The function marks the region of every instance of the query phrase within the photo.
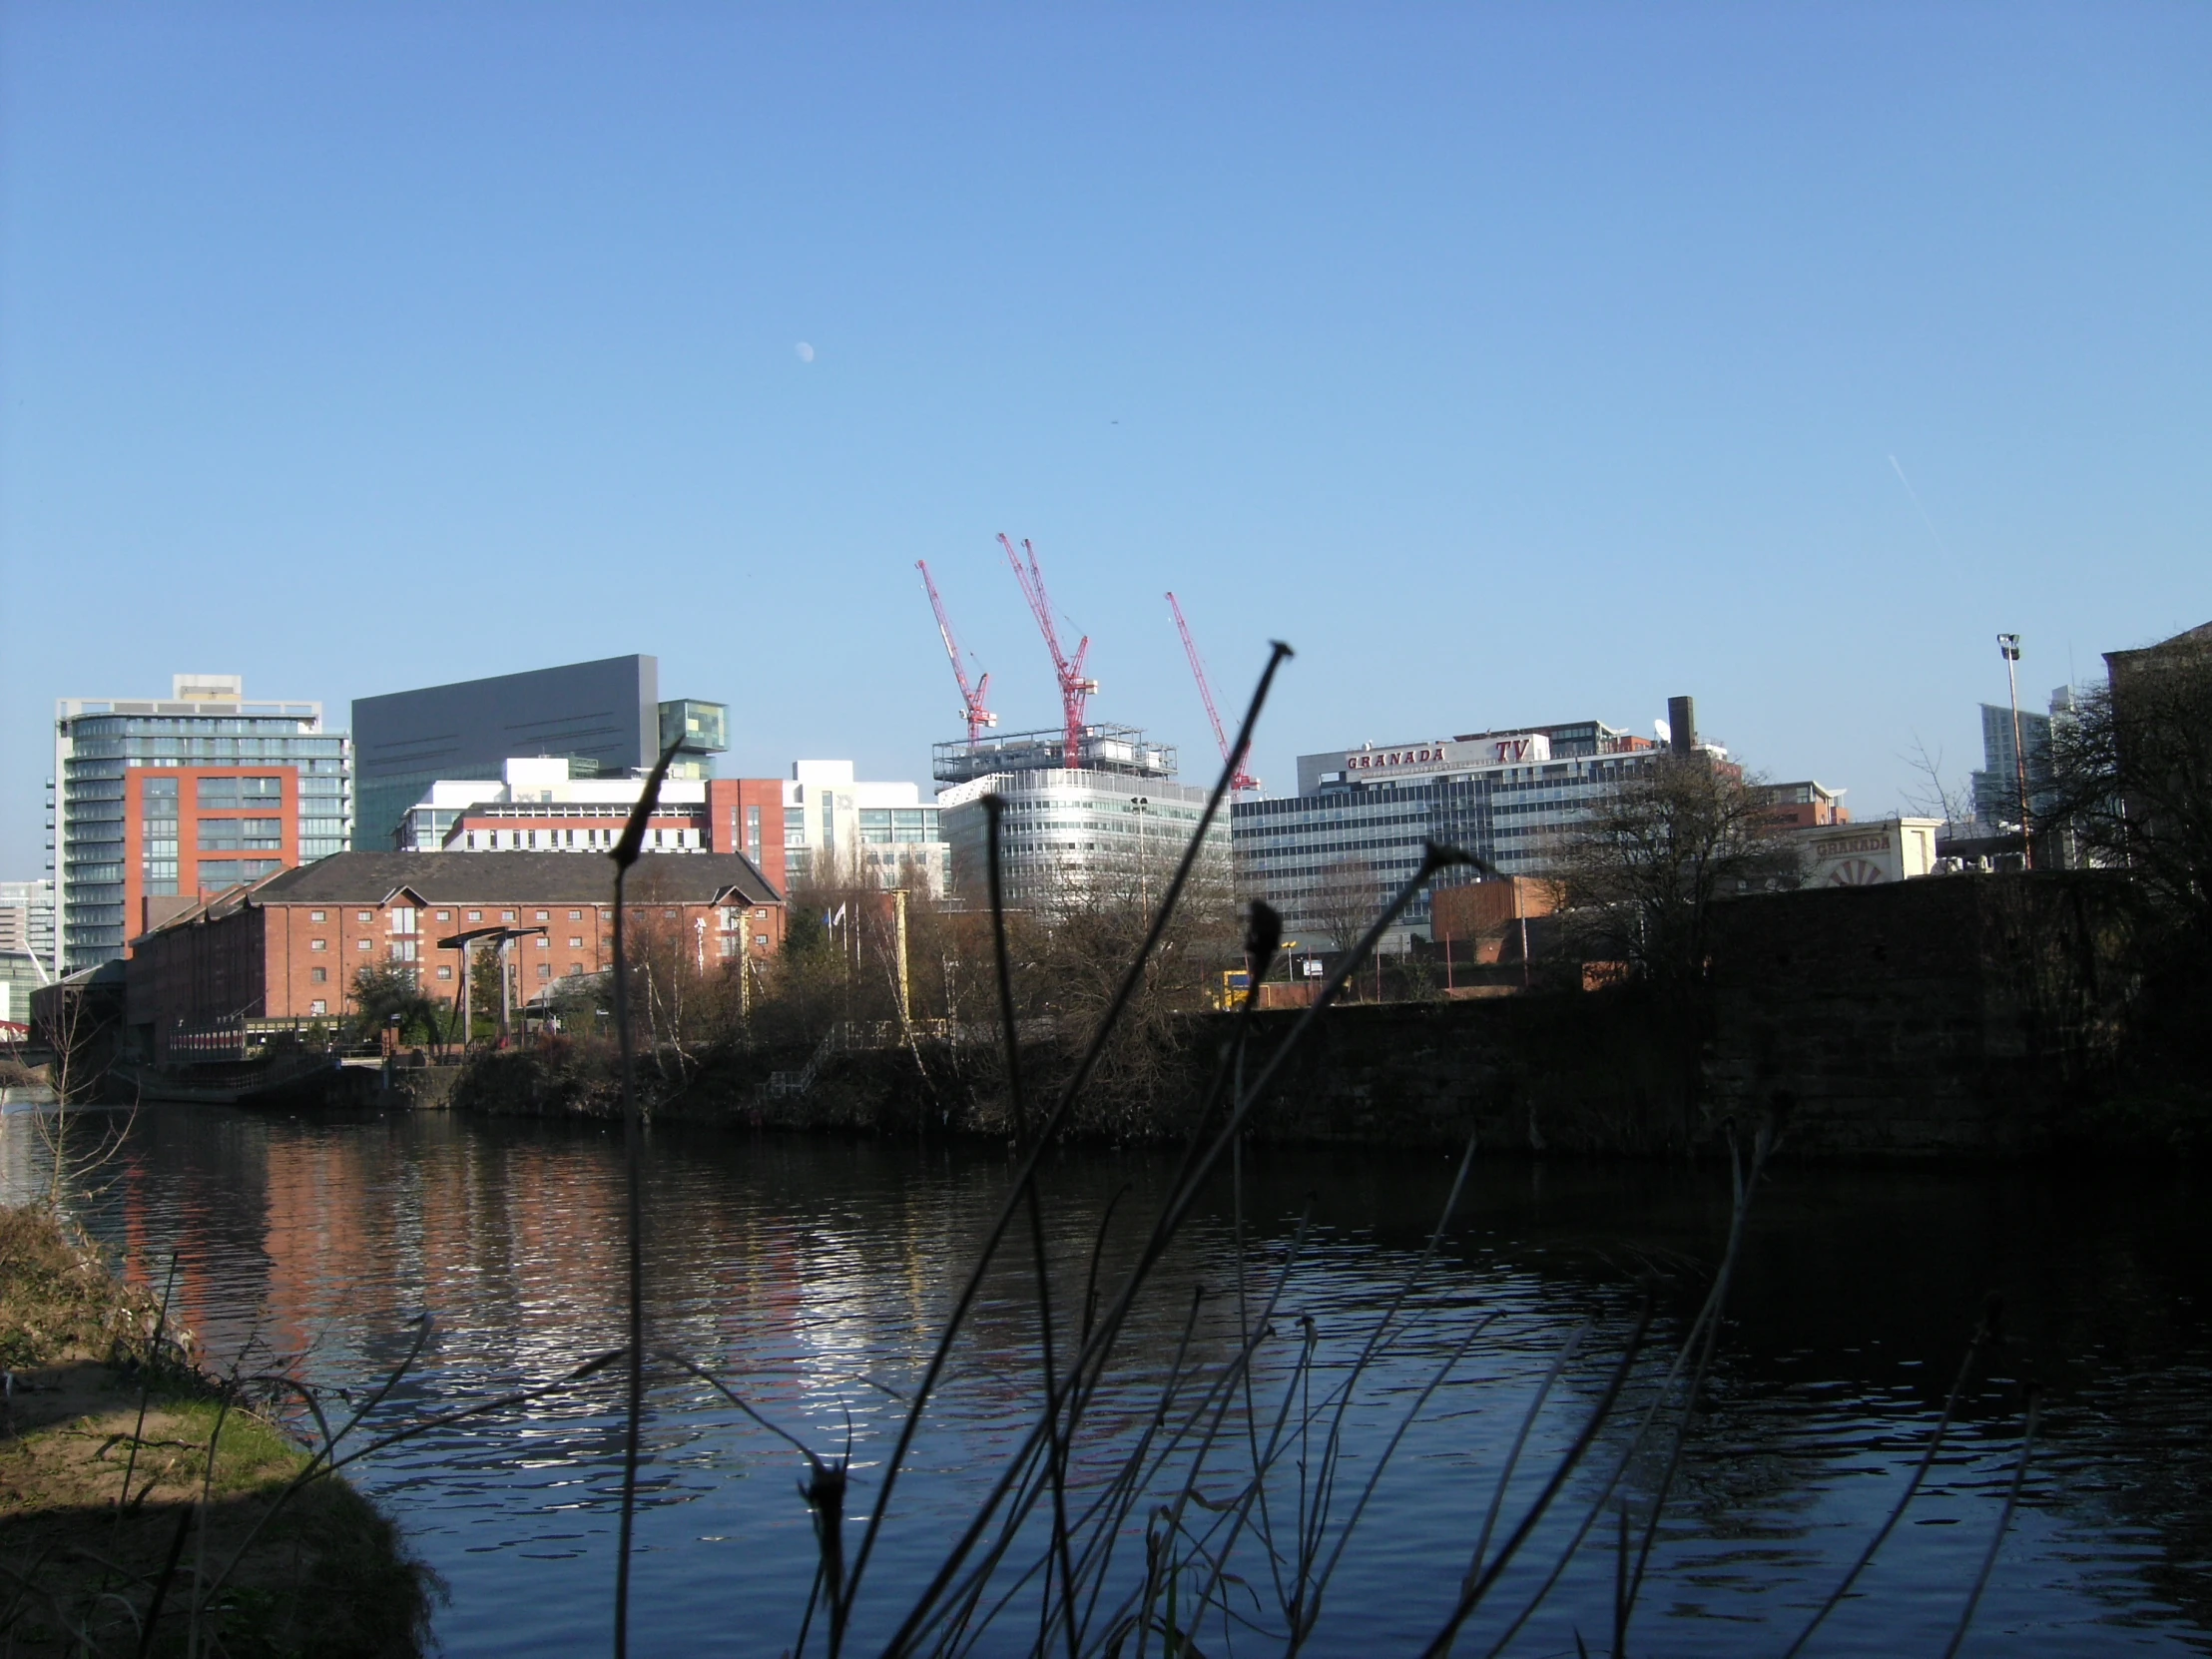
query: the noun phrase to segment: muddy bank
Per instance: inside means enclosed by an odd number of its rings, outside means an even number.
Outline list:
[[[198,1366],[189,1336],[162,1320],[159,1294],[123,1283],[54,1217],[36,1208],[0,1211],[0,1358],[10,1379],[0,1447],[0,1644],[15,1655],[217,1652],[248,1656],[312,1653],[362,1659],[408,1659],[424,1651],[437,1580],[409,1556],[394,1524],[338,1477],[298,1478],[309,1458],[274,1423]]]

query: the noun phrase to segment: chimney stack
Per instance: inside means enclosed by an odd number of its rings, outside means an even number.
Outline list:
[[[1693,698],[1687,695],[1670,697],[1668,701],[1668,721],[1670,733],[1670,751],[1677,756],[1688,756],[1695,752],[1697,744]]]

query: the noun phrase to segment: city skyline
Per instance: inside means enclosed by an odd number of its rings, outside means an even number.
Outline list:
[[[0,582],[15,629],[0,675],[0,876],[37,877],[56,698],[148,694],[194,663],[344,710],[355,698],[639,650],[660,656],[665,685],[731,704],[729,776],[781,776],[794,755],[851,756],[864,777],[919,778],[961,711],[912,561],[926,557],[1007,730],[1052,724],[1053,671],[992,536],[1034,537],[1059,607],[1092,642],[1093,718],[1147,728],[1206,777],[1214,749],[1163,595],[1177,591],[1229,716],[1278,635],[1296,645],[1251,768],[1280,792],[1300,752],[1544,720],[1569,707],[1644,732],[1671,690],[1695,686],[1706,732],[1756,769],[1843,786],[1864,816],[1902,804],[1917,735],[1959,782],[1979,763],[1978,706],[2004,697],[1996,631],[2023,633],[2022,706],[2212,614],[2212,482],[2204,478],[2212,116],[2197,97],[2212,21],[2190,11],[1969,13],[1371,14],[1258,22],[1235,14],[742,19],[677,7],[646,21],[572,12],[528,30],[498,11],[107,17],[17,8],[0,21],[0,124],[10,183],[0,214]]]

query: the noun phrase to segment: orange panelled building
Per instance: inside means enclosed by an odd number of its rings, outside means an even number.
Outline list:
[[[134,940],[127,971],[127,1018],[158,1062],[193,1052],[197,1037],[238,1028],[240,1020],[332,1020],[350,1012],[349,990],[362,967],[406,966],[433,1000],[452,1003],[466,974],[462,935],[516,929],[510,949],[525,999],[536,999],[564,979],[596,974],[612,966],[612,865],[603,858],[527,851],[338,854],[212,898]],[[768,957],[782,945],[785,897],[751,859],[735,852],[645,858],[630,872],[627,912],[633,924],[692,944],[702,971]]]

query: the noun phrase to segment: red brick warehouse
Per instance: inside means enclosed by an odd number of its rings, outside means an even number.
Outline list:
[[[465,964],[459,934],[501,927],[528,930],[511,945],[524,1000],[535,1000],[563,979],[598,974],[612,966],[612,870],[605,859],[527,851],[339,854],[217,896],[135,940],[127,969],[127,1018],[158,1063],[193,1053],[197,1036],[237,1030],[241,1020],[292,1021],[342,1018],[361,966],[412,967],[425,994],[450,1006],[459,994]],[[785,927],[785,898],[750,859],[735,852],[645,859],[629,876],[629,923],[692,941],[701,970],[768,958],[781,946]]]

